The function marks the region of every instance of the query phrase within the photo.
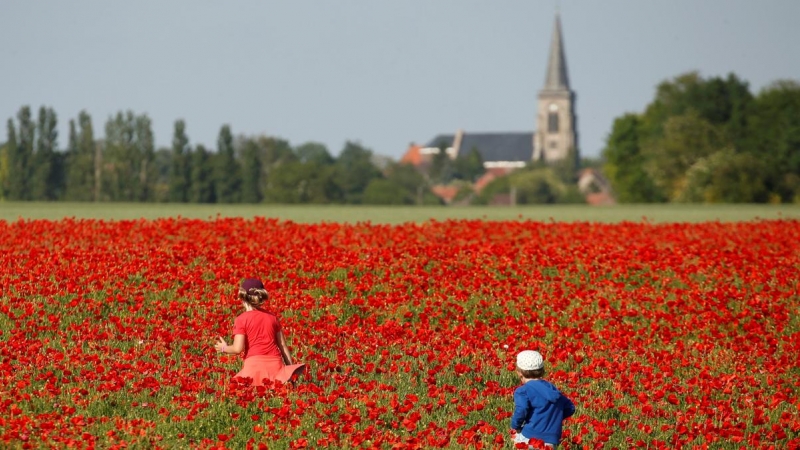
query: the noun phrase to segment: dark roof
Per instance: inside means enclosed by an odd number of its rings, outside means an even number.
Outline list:
[[[505,161],[530,161],[533,156],[533,132],[481,133],[468,133],[463,134],[462,140],[459,149],[459,157],[467,156],[474,148],[478,150],[484,162]],[[439,135],[429,142],[428,147],[437,147],[443,142],[448,146],[453,144],[454,135]]]
[[[430,141],[426,145],[426,147],[435,147],[437,148],[443,145],[448,147],[453,145],[454,138],[454,134],[440,134],[435,137]]]

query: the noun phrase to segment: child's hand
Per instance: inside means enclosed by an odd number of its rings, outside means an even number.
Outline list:
[[[224,353],[227,346],[227,342],[221,337],[217,336],[217,341],[214,347],[218,352]]]

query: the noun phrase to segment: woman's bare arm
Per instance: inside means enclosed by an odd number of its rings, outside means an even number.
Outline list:
[[[293,360],[283,334],[280,330],[276,336],[276,341],[281,352],[283,356],[284,364],[289,365],[293,364]]]
[[[239,354],[244,351],[245,345],[245,335],[238,334],[234,336],[232,344],[228,345],[224,339],[220,337],[217,338],[217,342],[215,345],[215,349],[220,352],[228,354]]]

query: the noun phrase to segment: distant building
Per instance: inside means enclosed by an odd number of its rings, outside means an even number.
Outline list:
[[[576,94],[570,89],[561,28],[560,17],[556,15],[544,88],[539,93],[536,121],[539,126],[539,132],[472,132],[459,130],[452,134],[440,134],[424,145],[412,144],[401,160],[424,170],[429,166],[433,156],[443,148],[451,158],[465,156],[474,149],[480,153],[486,169],[493,171],[495,176],[524,166],[529,162],[535,160],[550,162],[562,160],[574,149],[577,161],[578,154],[577,121],[575,111]]]

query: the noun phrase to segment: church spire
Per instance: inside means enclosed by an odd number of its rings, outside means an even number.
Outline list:
[[[555,20],[555,24],[552,38],[544,91],[570,91],[565,55],[564,54],[563,41],[562,36],[560,18],[557,11]]]

